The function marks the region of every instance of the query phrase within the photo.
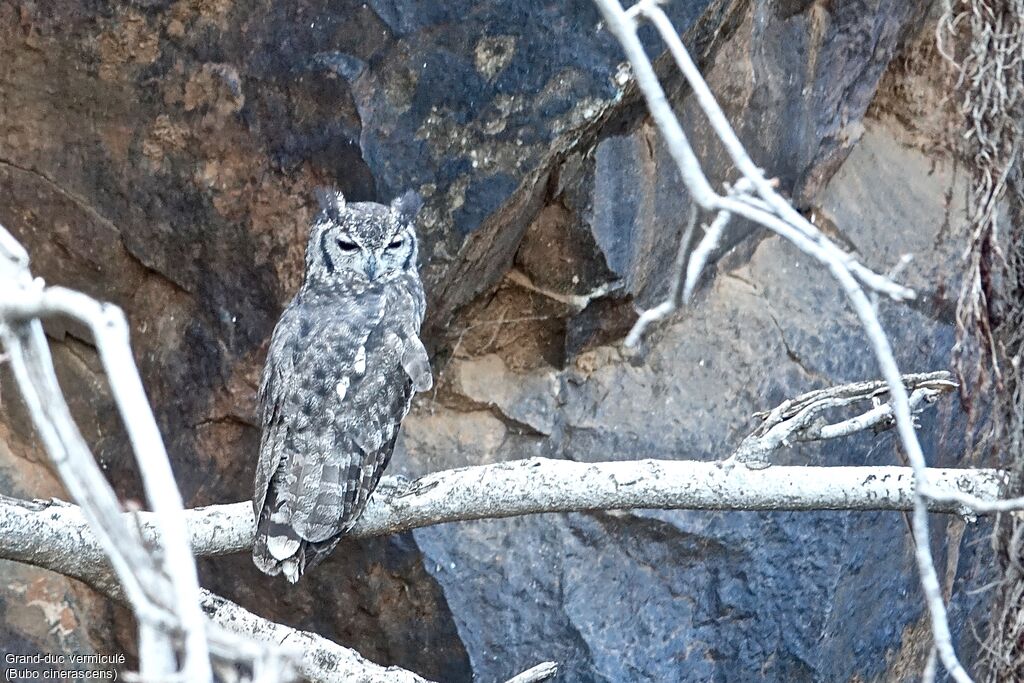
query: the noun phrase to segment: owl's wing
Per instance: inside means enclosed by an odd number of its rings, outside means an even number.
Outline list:
[[[255,518],[259,522],[265,504],[271,480],[281,464],[287,428],[285,416],[285,400],[287,392],[287,378],[293,373],[293,356],[288,350],[292,343],[293,329],[286,321],[276,327],[272,338],[262,376],[258,397],[262,432],[260,450],[256,471],[253,502]]]
[[[370,409],[362,412],[362,418],[358,427],[351,432],[358,450],[356,454],[360,470],[350,470],[350,485],[343,524],[350,527],[362,512],[390,460],[402,420],[408,412],[413,392],[412,384],[402,364],[405,343],[400,336],[392,331],[377,330],[368,341],[368,346],[382,370],[369,379],[366,385],[359,387],[364,395],[373,397]]]
[[[418,277],[411,280],[409,288],[403,293],[408,299],[407,304],[411,309],[412,316],[402,326],[403,350],[401,358],[401,364],[405,372],[412,381],[414,391],[420,392],[429,390],[432,386],[432,374],[428,354],[419,336],[420,329],[424,318],[426,303],[422,285]]]
[[[328,427],[324,429],[309,429],[295,432],[291,438],[289,466],[283,484],[291,501],[290,523],[299,536],[308,541],[317,542],[326,540],[339,532],[347,495],[352,483],[353,473],[358,482],[358,464],[355,457],[356,449],[350,439]]]
[[[427,351],[418,336],[413,334],[404,341],[404,348],[401,360],[402,367],[413,383],[413,389],[417,392],[428,391],[432,386],[432,374]]]
[[[344,433],[352,427],[337,424],[346,411],[343,403],[350,383],[366,360],[359,357],[369,331],[379,322],[383,308],[373,296],[359,301],[345,298],[326,310],[296,301],[286,309],[274,331],[264,371],[260,397],[263,432],[254,493],[254,510],[261,533],[257,537],[257,554],[265,555],[268,567],[294,557],[304,541],[320,541],[337,532],[342,509],[337,500],[338,487],[345,485],[345,459],[354,446],[345,443]],[[356,413],[348,408],[349,417]]]

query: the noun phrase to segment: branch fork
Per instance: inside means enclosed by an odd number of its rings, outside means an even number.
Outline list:
[[[769,457],[772,452],[796,442],[808,442],[842,437],[870,428],[877,432],[893,427],[895,423],[893,408],[888,400],[882,401],[889,393],[888,385],[882,380],[843,385],[809,392],[787,401],[770,411],[755,414],[762,422],[740,445],[726,462],[735,461],[753,469],[761,469],[770,465]],[[923,404],[935,402],[940,395],[954,391],[957,387],[950,373],[944,372],[903,375],[903,384],[910,393],[910,409],[915,410]],[[866,402],[873,407],[859,415],[831,424],[824,419],[824,412]]]

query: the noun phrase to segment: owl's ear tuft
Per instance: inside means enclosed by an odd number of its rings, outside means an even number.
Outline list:
[[[409,190],[393,200],[390,205],[392,212],[409,221],[414,219],[422,207],[423,201],[419,194],[413,190]]]
[[[340,190],[322,187],[314,189],[314,194],[322,211],[335,223],[341,223],[341,215],[345,208],[346,202],[344,196]]]

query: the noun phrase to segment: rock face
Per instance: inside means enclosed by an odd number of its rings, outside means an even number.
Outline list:
[[[28,3],[0,1],[0,221],[29,248],[37,275],[122,305],[133,324],[133,344],[186,500],[195,506],[248,498],[256,451],[255,390],[267,341],[281,307],[299,284],[313,186],[333,183],[354,200],[387,200],[410,186],[424,194],[422,264],[431,302],[427,330],[439,388],[416,403],[391,469],[411,476],[442,468],[540,455],[582,460],[723,457],[752,427],[751,415],[808,389],[877,375],[862,335],[828,274],[778,239],[737,221],[694,305],[651,335],[640,358],[624,358],[617,346],[640,306],[658,301],[688,210],[688,197],[591,3],[502,0],[245,3],[230,0]],[[921,670],[928,640],[906,521],[900,514],[632,512],[543,516],[437,527],[375,541],[346,543],[295,589],[261,576],[244,555],[201,562],[203,583],[269,618],[317,631],[374,659],[445,681],[498,680],[545,658],[561,661],[563,681],[908,680]],[[953,339],[952,299],[963,235],[962,184],[943,145],[954,119],[943,103],[945,67],[933,48],[927,3],[688,1],[668,6],[751,155],[821,227],[874,268],[886,272],[908,251],[916,257],[902,277],[921,294],[913,307],[880,304],[904,371],[945,369]],[[127,616],[78,584],[27,567],[2,564],[0,647],[10,652],[131,650]],[[79,330],[53,325],[55,363],[82,429],[121,496],[137,499],[141,491],[93,351]],[[968,621],[984,621],[983,599],[965,591],[984,582],[986,561],[974,527],[936,517],[934,539],[965,659],[973,659]],[[62,495],[4,373],[0,407],[0,493],[25,497]],[[839,464],[900,462],[891,433],[780,452],[777,462]],[[730,163],[666,61],[667,87],[713,182],[732,180]],[[923,417],[921,435],[930,463],[956,465],[966,429],[958,406],[947,402]]]

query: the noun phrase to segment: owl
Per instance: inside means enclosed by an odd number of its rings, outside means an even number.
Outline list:
[[[319,191],[321,210],[312,227],[306,249],[304,282],[273,331],[259,393],[262,434],[253,501],[257,529],[252,558],[259,569],[270,575],[282,574],[292,583],[329,554],[362,513],[388,462],[414,392],[430,389],[432,378],[428,355],[419,337],[426,301],[417,268],[417,238],[412,224],[421,205],[419,196],[410,191],[387,206],[375,203],[347,203],[340,192]]]

